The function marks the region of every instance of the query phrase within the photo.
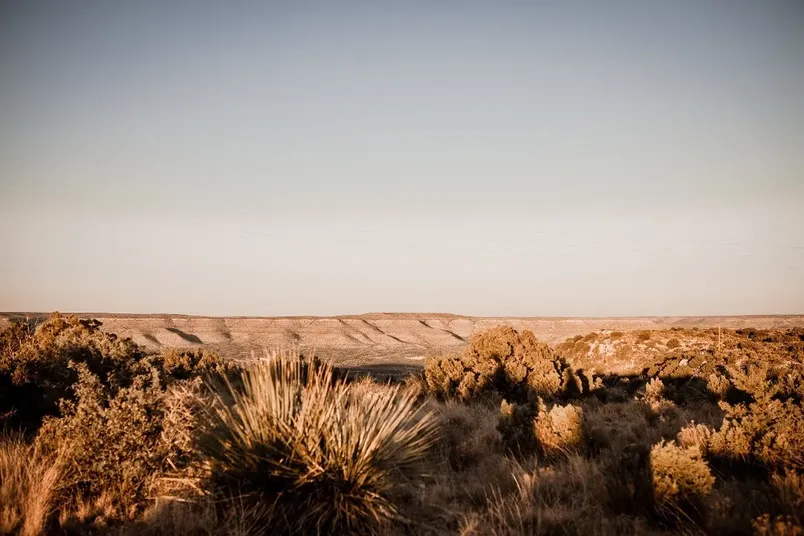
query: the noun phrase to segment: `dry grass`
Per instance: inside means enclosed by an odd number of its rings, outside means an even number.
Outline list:
[[[0,534],[18,534],[22,536],[37,535],[45,532],[48,522],[55,509],[55,502],[63,466],[58,455],[47,455],[34,446],[27,444],[21,437],[0,437]]]

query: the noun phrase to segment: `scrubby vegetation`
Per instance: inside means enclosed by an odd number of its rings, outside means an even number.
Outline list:
[[[394,384],[336,376],[328,366],[296,354],[276,354],[253,364],[232,366],[209,352],[173,350],[153,354],[103,331],[98,322],[56,315],[38,325],[21,321],[0,336],[0,534],[459,534],[463,535],[566,534],[802,534],[804,522],[804,331],[671,330],[664,332],[606,332],[573,338],[552,349],[530,333],[503,327],[477,334],[462,354],[428,357],[422,374]]]
[[[554,354],[550,347],[536,338],[530,330],[521,333],[509,327],[502,326],[475,335],[470,345],[460,355],[437,356],[429,358],[425,363],[427,385],[431,392],[443,398],[456,396],[465,401],[480,398],[487,394],[504,393],[507,398],[517,401],[531,400],[539,396],[552,398],[574,386],[574,377],[565,362]]]
[[[697,515],[703,508],[704,502],[712,490],[715,480],[707,463],[702,459],[700,451],[695,447],[680,447],[676,444],[660,442],[651,448],[650,459],[650,466],[652,474],[652,486],[655,503],[659,512],[677,519],[682,516]]]

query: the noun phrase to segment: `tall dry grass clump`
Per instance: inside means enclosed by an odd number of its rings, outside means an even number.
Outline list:
[[[34,446],[28,445],[21,438],[4,437],[0,439],[0,534],[18,534],[22,536],[44,534],[49,519],[55,508],[55,497],[61,474],[61,465],[57,456],[46,455]]]
[[[275,533],[377,533],[400,514],[392,497],[400,480],[421,476],[421,462],[436,439],[436,421],[433,414],[416,404],[417,392],[395,388],[357,395],[342,381],[334,381],[331,367],[307,368],[299,358],[279,356],[244,372],[241,379],[242,388],[235,388],[228,382],[221,386],[202,423],[198,447],[208,461],[213,489],[223,498],[258,505],[266,527]]]

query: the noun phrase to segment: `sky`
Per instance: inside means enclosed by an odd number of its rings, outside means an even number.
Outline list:
[[[0,0],[0,311],[128,312],[258,316],[356,314],[368,312],[448,312],[473,315],[582,316],[804,314],[804,4],[798,1],[593,1],[153,2]]]

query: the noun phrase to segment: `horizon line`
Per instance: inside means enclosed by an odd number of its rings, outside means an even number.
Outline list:
[[[353,313],[326,315],[307,314],[297,315],[218,315],[171,313],[100,312],[96,311],[84,312],[64,311],[37,312],[33,311],[0,311],[0,317],[35,317],[48,316],[56,313],[69,316],[96,317],[139,317],[146,318],[161,317],[212,319],[322,319],[379,316],[447,316],[470,319],[496,318],[517,319],[560,320],[611,319],[653,319],[657,318],[672,319],[697,318],[761,318],[765,317],[792,318],[804,317],[804,313],[763,313],[741,314],[698,314],[676,315],[632,315],[598,316],[502,315],[473,315],[444,312],[377,312]]]

